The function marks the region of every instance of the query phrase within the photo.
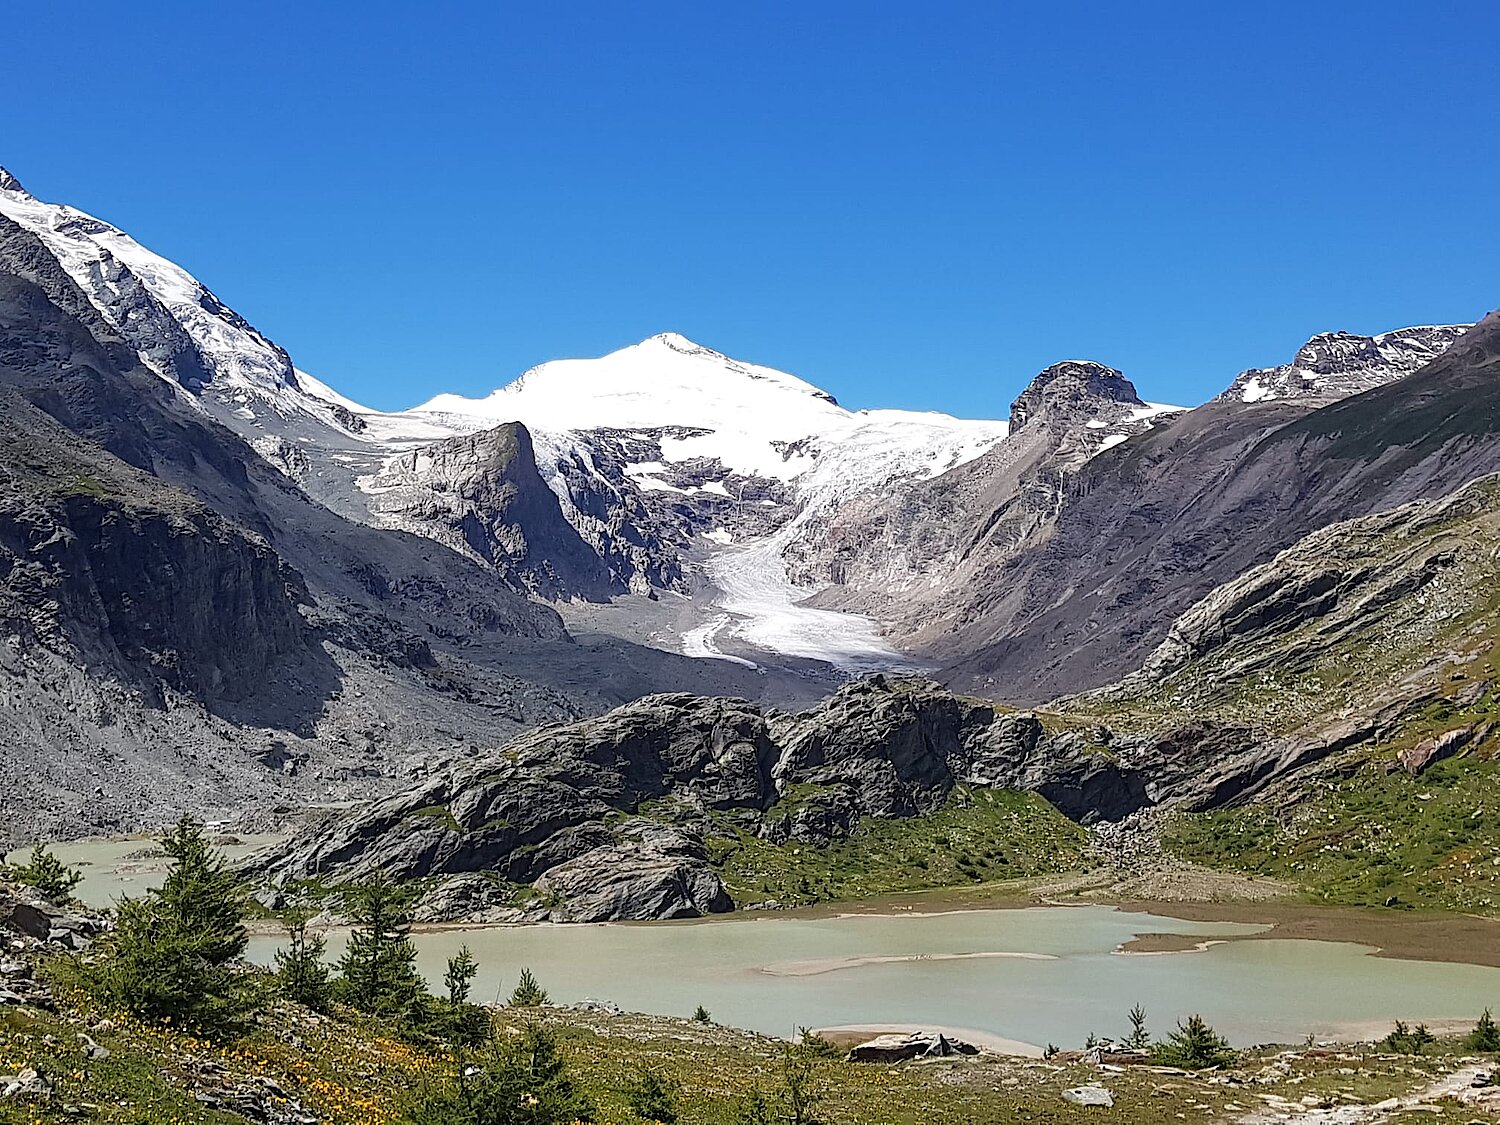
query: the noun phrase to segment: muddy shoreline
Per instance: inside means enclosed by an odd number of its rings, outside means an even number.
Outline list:
[[[1500,919],[1461,914],[1346,907],[1318,906],[1271,902],[1183,902],[1131,901],[1109,904],[1124,912],[1149,914],[1195,922],[1228,922],[1264,925],[1268,928],[1258,933],[1224,936],[1221,941],[1305,940],[1353,943],[1371,947],[1373,957],[1500,967]],[[1162,943],[1167,939],[1178,939],[1178,949],[1192,949],[1203,941],[1202,936],[1154,934],[1143,935],[1122,948],[1127,952],[1165,951]]]

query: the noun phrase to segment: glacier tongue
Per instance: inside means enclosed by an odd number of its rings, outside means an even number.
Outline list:
[[[874,621],[864,616],[809,607],[796,603],[815,591],[795,587],[788,578],[776,538],[745,548],[727,547],[715,554],[707,565],[708,574],[721,592],[714,605],[735,619],[731,624],[716,620],[707,632],[700,628],[684,635],[684,651],[689,655],[722,658],[726,656],[712,645],[714,634],[724,628],[750,646],[799,658],[824,661],[847,673],[924,668],[902,655],[882,639]]]

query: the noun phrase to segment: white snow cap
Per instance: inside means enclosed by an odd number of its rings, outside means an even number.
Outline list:
[[[127,336],[132,309],[115,307],[121,266],[182,326],[213,371],[217,383],[273,395],[285,388],[296,389],[296,378],[287,355],[226,306],[185,269],[145,248],[124,232],[76,208],[43,202],[28,194],[13,175],[0,168],[0,213],[38,237],[107,321]]]

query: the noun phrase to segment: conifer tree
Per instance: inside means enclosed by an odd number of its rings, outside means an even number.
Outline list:
[[[415,967],[416,951],[410,937],[410,892],[395,885],[381,872],[348,888],[343,897],[343,910],[351,928],[345,952],[338,965],[341,976],[336,987],[339,998],[361,1010],[377,1015],[405,1016],[426,996],[426,989]]]
[[[62,905],[70,899],[73,891],[83,878],[82,872],[64,864],[42,844],[38,843],[33,847],[27,863],[13,866],[10,870],[16,880],[34,889],[54,905]]]
[[[529,968],[522,968],[517,984],[509,1000],[509,1005],[513,1007],[540,1007],[549,1004],[549,995],[541,986]]]
[[[109,999],[142,1018],[208,1030],[232,1029],[254,1001],[250,977],[233,967],[246,948],[248,936],[243,924],[248,900],[241,882],[207,840],[201,824],[186,815],[159,843],[172,862],[164,883],[141,898],[122,900],[117,908],[112,956],[93,967],[92,977]]]
[[[1228,1041],[1214,1031],[1200,1015],[1195,1014],[1179,1024],[1177,1030],[1170,1034],[1166,1042],[1157,1044],[1151,1053],[1157,1062],[1186,1069],[1204,1069],[1228,1064],[1234,1057]]]
[[[319,934],[309,936],[307,929],[313,910],[306,906],[293,906],[282,912],[281,920],[288,937],[288,946],[274,954],[279,991],[288,999],[319,1012],[327,1011],[331,998],[330,970],[325,961],[326,939]]]
[[[565,1125],[593,1120],[593,1103],[567,1072],[566,1060],[553,1033],[531,1024],[518,1036],[490,1040],[481,1051],[471,1056],[455,1078],[438,1086],[422,1090],[403,1116],[406,1125]]]
[[[444,979],[450,1004],[457,1006],[467,1002],[473,979],[477,975],[478,965],[468,946],[464,944],[455,956],[449,959]]]
[[[679,1084],[653,1069],[647,1069],[626,1086],[625,1093],[626,1104],[636,1116],[659,1125],[674,1125],[678,1120],[678,1106]]]
[[[1500,1053],[1500,1029],[1492,1017],[1491,1010],[1486,1008],[1465,1041],[1465,1048],[1471,1051],[1487,1053]]]
[[[1141,1051],[1146,1050],[1150,1045],[1150,1036],[1146,1026],[1146,1013],[1142,1005],[1136,1003],[1129,1012],[1129,1018],[1131,1025],[1131,1032],[1123,1041],[1122,1045],[1127,1049]]]

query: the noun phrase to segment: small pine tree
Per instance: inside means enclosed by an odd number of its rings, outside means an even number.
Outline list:
[[[478,964],[468,946],[464,944],[455,956],[449,959],[444,978],[444,983],[448,993],[449,1002],[456,1006],[467,1002],[473,980],[478,970]]]
[[[1139,1003],[1132,1007],[1128,1015],[1131,1025],[1131,1032],[1123,1041],[1123,1046],[1128,1049],[1142,1051],[1147,1049],[1150,1045],[1150,1036],[1146,1026],[1146,1011]]]
[[[379,1015],[406,1016],[428,995],[415,966],[416,950],[410,938],[410,892],[391,883],[384,875],[378,873],[362,883],[351,886],[344,894],[343,909],[351,927],[345,952],[339,963],[340,976],[336,989],[339,998],[360,1010]]]
[[[401,1120],[407,1125],[554,1125],[593,1120],[593,1103],[567,1073],[566,1060],[553,1033],[531,1024],[519,1035],[502,1040],[492,1039],[462,1067],[456,1077],[439,1085],[424,1087],[408,1106]]]
[[[842,1058],[845,1053],[827,1038],[816,1033],[805,1027],[799,1027],[798,1046],[809,1054],[818,1058],[837,1059]]]
[[[46,899],[55,905],[62,905],[70,900],[73,891],[83,878],[82,872],[64,864],[42,844],[38,843],[33,847],[27,863],[10,867],[11,873],[17,881],[36,890]]]
[[[1436,1042],[1436,1038],[1431,1032],[1425,1023],[1419,1023],[1412,1033],[1412,1040],[1414,1048],[1413,1053],[1421,1053],[1426,1047],[1430,1046]]]
[[[712,1022],[712,1017],[710,1012],[704,1005],[700,1004],[696,1007],[692,1017],[694,1021],[707,1024]]]
[[[172,864],[162,887],[149,890],[144,898],[122,900],[117,907],[112,955],[92,967],[86,975],[108,999],[144,1019],[188,1026],[201,1030],[233,1030],[255,1000],[250,978],[232,967],[246,949],[248,936],[243,924],[249,902],[242,884],[208,842],[199,823],[186,815],[160,842]]]
[[[771,1103],[764,1091],[754,1090],[742,1096],[734,1110],[734,1125],[775,1125],[776,1119],[773,1115],[774,1111]]]
[[[1411,1031],[1403,1021],[1396,1020],[1393,1029],[1379,1044],[1386,1049],[1396,1053],[1411,1053],[1410,1049]]]
[[[678,1101],[680,1088],[678,1084],[657,1071],[648,1069],[625,1088],[625,1101],[630,1110],[644,1120],[665,1125],[674,1125],[678,1120]]]
[[[1500,1053],[1500,1031],[1492,1017],[1491,1010],[1486,1008],[1473,1029],[1465,1039],[1465,1048],[1470,1051],[1486,1053]]]
[[[540,985],[536,978],[528,968],[522,968],[517,984],[509,999],[509,1006],[524,1008],[547,1006],[550,999],[549,995]]]
[[[1157,1044],[1152,1049],[1153,1060],[1161,1064],[1196,1070],[1226,1065],[1233,1060],[1234,1054],[1226,1039],[1216,1033],[1200,1015],[1195,1014],[1184,1022],[1179,1022],[1177,1030],[1171,1034],[1166,1042]]]
[[[823,1125],[814,1114],[814,1107],[824,1099],[814,1080],[814,1066],[812,1056],[800,1048],[789,1046],[783,1049],[780,1071],[781,1082],[777,1094],[783,1119],[790,1125]]]
[[[799,1046],[788,1043],[784,1048],[777,1075],[778,1081],[770,1091],[754,1090],[742,1098],[735,1111],[734,1122],[738,1125],[824,1125],[823,1121],[815,1116],[814,1109],[824,1099],[815,1081],[815,1057]]]
[[[324,960],[327,940],[320,934],[308,936],[307,927],[314,911],[308,906],[292,906],[281,912],[281,922],[288,937],[288,945],[274,954],[278,989],[285,998],[319,1012],[327,1012],[332,998],[330,971]]]
[[[1419,1024],[1414,1028],[1409,1028],[1404,1022],[1397,1020],[1392,1031],[1381,1042],[1381,1046],[1394,1053],[1407,1054],[1418,1054],[1436,1041],[1433,1035],[1425,1024]]]

